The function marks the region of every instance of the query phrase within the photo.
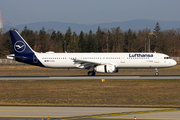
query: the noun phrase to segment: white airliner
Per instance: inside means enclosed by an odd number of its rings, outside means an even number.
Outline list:
[[[123,68],[155,68],[155,75],[159,75],[157,68],[165,68],[174,66],[178,63],[176,61],[172,59],[167,55],[160,53],[56,53],[52,52],[40,53],[34,51],[26,42],[17,31],[10,30],[9,32],[11,37],[13,47],[14,51],[15,54],[8,55],[7,58],[10,59],[29,64],[39,66],[53,68],[74,68],[89,69],[88,75],[90,76],[94,76],[96,72],[107,73],[114,73],[118,72],[118,69]]]

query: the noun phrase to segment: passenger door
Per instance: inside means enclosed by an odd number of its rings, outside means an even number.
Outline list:
[[[121,58],[121,63],[125,63],[125,56],[121,56],[121,57],[120,60]]]
[[[159,55],[155,55],[155,61],[153,62],[158,63],[159,63]]]

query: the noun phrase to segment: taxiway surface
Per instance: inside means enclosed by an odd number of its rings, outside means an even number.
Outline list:
[[[169,119],[174,120],[172,119],[180,120],[179,115],[180,117],[180,109],[172,108],[133,108],[113,107],[38,107],[18,106],[0,106],[0,119],[3,118],[15,119],[26,118],[32,119],[35,118],[39,118],[39,119],[43,117],[46,118],[50,115],[50,118],[62,119],[77,119],[79,120],[86,119],[132,119],[136,116],[137,119]]]
[[[90,76],[80,75],[74,76],[76,75],[72,75],[68,76],[0,76],[0,80],[99,80],[103,79],[110,80],[138,80],[136,79],[142,80],[147,79],[145,80],[150,79],[148,80],[153,79],[180,79],[180,75],[161,75],[157,76],[153,75],[104,75]]]

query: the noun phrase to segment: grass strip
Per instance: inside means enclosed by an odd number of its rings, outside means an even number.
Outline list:
[[[31,105],[54,106],[119,106],[154,107],[180,107],[180,80],[107,80],[103,83],[99,80],[69,80],[67,81],[63,80],[55,81],[57,80],[47,81],[39,81],[29,80],[25,81],[0,81],[0,105]]]

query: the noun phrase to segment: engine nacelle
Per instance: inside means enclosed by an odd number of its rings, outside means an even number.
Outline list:
[[[94,68],[96,72],[107,73],[115,73],[119,71],[114,65],[100,65]]]

